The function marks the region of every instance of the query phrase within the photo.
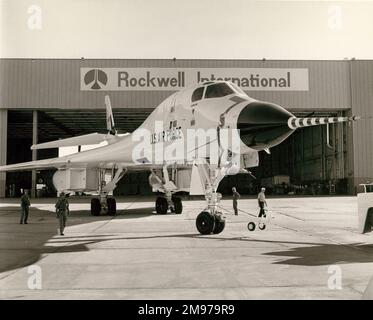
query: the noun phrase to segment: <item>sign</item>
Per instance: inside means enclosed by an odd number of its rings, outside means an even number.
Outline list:
[[[157,91],[168,91],[179,90],[192,85],[209,81],[231,81],[245,91],[309,91],[309,84],[308,69],[304,68],[102,68],[92,67],[92,68],[80,68],[80,90],[85,91],[146,91],[150,90]]]

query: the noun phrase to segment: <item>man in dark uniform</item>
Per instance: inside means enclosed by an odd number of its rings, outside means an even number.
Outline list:
[[[57,217],[59,220],[60,231],[60,235],[63,236],[64,234],[64,229],[66,225],[67,217],[69,214],[69,204],[64,192],[61,192],[60,197],[57,202],[55,206],[57,215]]]
[[[232,188],[233,196],[233,208],[236,216],[237,214],[238,216],[238,199],[240,198],[240,194],[237,192],[235,187]]]
[[[26,189],[22,197],[21,198],[21,217],[20,224],[27,224],[27,222],[29,211],[30,203],[30,199],[28,195],[28,191]]]

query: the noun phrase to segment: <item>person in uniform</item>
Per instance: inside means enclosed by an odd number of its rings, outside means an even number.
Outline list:
[[[235,187],[232,188],[233,198],[233,208],[236,216],[237,214],[238,216],[238,199],[240,198],[240,194],[237,192]]]
[[[261,188],[261,190],[258,195],[258,204],[260,208],[259,216],[258,216],[259,218],[263,216],[264,217],[266,216],[265,213],[264,207],[268,205],[267,204],[265,197],[265,188]]]
[[[61,191],[60,197],[57,202],[55,206],[56,210],[57,217],[59,220],[60,231],[60,235],[63,236],[64,234],[64,230],[66,225],[67,217],[69,214],[69,204],[65,194],[62,192]]]
[[[27,224],[28,217],[30,204],[30,199],[28,195],[28,191],[26,189],[25,191],[21,198],[21,215],[20,224]]]

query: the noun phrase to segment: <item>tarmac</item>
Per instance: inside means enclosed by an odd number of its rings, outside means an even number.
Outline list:
[[[55,199],[33,199],[28,225],[19,225],[20,210],[19,199],[0,199],[0,299],[361,299],[373,274],[373,233],[361,234],[357,233],[357,197],[300,197],[267,199],[274,217],[264,230],[248,231],[247,222],[257,220],[243,211],[254,214],[258,212],[256,199],[239,199],[240,214],[236,217],[232,213],[232,201],[227,197],[220,203],[227,213],[225,230],[221,234],[201,236],[196,229],[195,220],[206,204],[201,200],[183,200],[183,214],[158,215],[154,213],[154,198],[117,198],[118,215],[114,217],[104,216],[92,217],[89,212],[89,198],[70,199],[71,214],[63,237],[58,235],[58,221],[54,212]]]

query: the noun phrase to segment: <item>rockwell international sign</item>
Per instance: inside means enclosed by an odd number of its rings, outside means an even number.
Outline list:
[[[102,68],[92,67],[92,68],[80,68],[80,82],[82,91],[127,91],[134,90],[138,91],[157,90],[155,91],[163,90],[167,91],[178,90],[195,84],[218,80],[231,81],[246,91],[308,91],[309,87],[308,69],[302,68]]]

